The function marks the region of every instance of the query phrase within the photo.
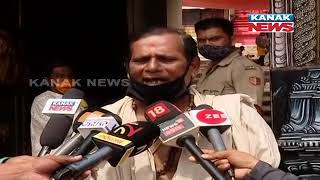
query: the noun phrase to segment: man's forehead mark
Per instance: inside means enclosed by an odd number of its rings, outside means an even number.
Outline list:
[[[156,43],[152,42],[149,44],[148,43],[148,47],[151,51],[155,51],[156,49],[156,45],[157,47]]]

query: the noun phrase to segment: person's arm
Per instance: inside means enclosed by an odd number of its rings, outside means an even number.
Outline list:
[[[256,165],[251,171],[244,179],[247,180],[298,180],[298,177],[290,173],[287,173],[278,169],[274,168],[267,163],[262,161],[259,161]]]
[[[17,156],[19,157],[12,158],[5,163],[0,165],[0,177],[7,180],[25,180],[29,179],[44,180],[48,180],[52,173],[56,170],[63,165],[65,165],[81,160],[82,156],[47,156],[43,157],[21,156]],[[90,175],[90,171],[86,171],[77,179],[83,179]]]
[[[298,179],[295,175],[282,171],[278,169],[274,168],[266,162],[260,161],[251,155],[250,154],[234,150],[216,152],[213,150],[204,149],[204,155],[201,156],[204,158],[213,161],[220,171],[225,172],[232,166],[235,170],[235,176],[237,179],[254,180],[296,180]],[[196,160],[192,157],[190,157],[191,162]]]

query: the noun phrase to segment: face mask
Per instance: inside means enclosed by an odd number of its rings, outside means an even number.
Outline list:
[[[179,98],[185,95],[189,92],[188,88],[185,84],[184,75],[183,76],[171,82],[166,83],[154,86],[152,86],[146,85],[142,83],[132,79],[130,79],[130,86],[129,86],[127,91],[127,95],[140,100],[144,102],[148,105],[160,100],[164,100],[166,101],[173,102]]]
[[[221,60],[227,56],[232,52],[232,49],[228,47],[218,46],[208,45],[204,45],[200,47],[199,48],[199,53],[206,58],[213,61],[217,60]]]
[[[56,91],[57,91],[62,94],[63,94],[67,91],[73,87],[71,82],[69,81],[71,80],[64,79],[62,80],[57,80],[57,84],[56,82],[55,87]]]

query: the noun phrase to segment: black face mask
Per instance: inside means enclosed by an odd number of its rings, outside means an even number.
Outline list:
[[[202,45],[204,46],[199,47],[199,53],[206,58],[213,61],[217,60],[221,60],[229,55],[233,50],[232,48],[220,46],[206,45]]]
[[[154,86],[152,86],[146,85],[131,78],[130,79],[130,84],[127,91],[127,95],[131,97],[135,98],[146,103],[148,105],[160,100],[164,100],[166,101],[173,102],[183,96],[189,93],[188,86],[185,85],[185,79],[184,81],[185,73],[184,75],[180,77],[173,81],[166,83]]]

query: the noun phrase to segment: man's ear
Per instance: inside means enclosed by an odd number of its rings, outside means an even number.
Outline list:
[[[193,58],[192,61],[190,65],[191,69],[191,74],[192,72],[191,76],[193,80],[194,79],[198,73],[200,66],[200,58],[197,56]]]

